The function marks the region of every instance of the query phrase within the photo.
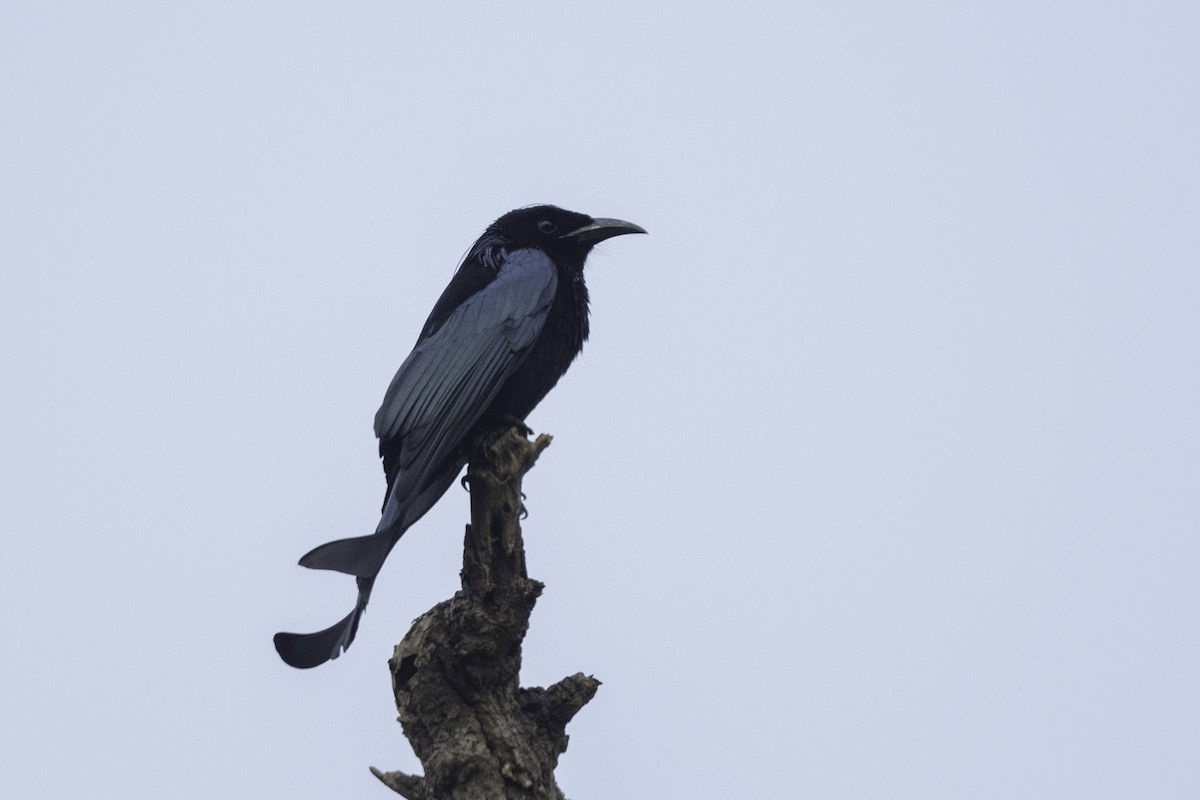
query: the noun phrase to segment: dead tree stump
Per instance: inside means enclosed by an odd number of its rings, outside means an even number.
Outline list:
[[[531,611],[544,586],[527,576],[520,521],[523,512],[521,481],[551,440],[546,434],[531,442],[514,428],[472,455],[466,478],[471,491],[471,523],[466,530],[461,590],[417,619],[388,662],[400,723],[424,768],[424,776],[371,769],[382,782],[409,800],[563,800],[552,771],[569,743],[564,727],[596,693],[600,681],[578,672],[547,688],[519,688],[521,649]]]

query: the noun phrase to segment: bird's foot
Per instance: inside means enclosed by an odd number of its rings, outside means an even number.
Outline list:
[[[504,416],[497,419],[494,429],[482,438],[480,443],[483,450],[488,450],[510,430],[515,429],[523,437],[527,439],[533,434],[533,429],[526,425],[523,420],[510,416]]]
[[[526,424],[523,420],[510,416],[506,416],[501,420],[507,427],[516,429],[521,436],[528,438],[534,433],[533,429]]]

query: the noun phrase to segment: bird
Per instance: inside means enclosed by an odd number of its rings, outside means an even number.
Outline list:
[[[584,277],[584,264],[594,245],[616,236],[647,232],[638,225],[618,219],[596,218],[550,205],[534,205],[510,211],[488,226],[467,252],[428,317],[413,348],[392,379],[373,423],[387,484],[379,524],[373,534],[329,542],[313,549],[298,561],[304,567],[346,573],[356,578],[358,594],[353,610],[335,625],[313,634],[277,633],[273,643],[283,662],[305,670],[337,658],[352,644],[379,571],[402,535],[440,500],[465,465],[475,444],[514,426],[527,432],[524,419],[555,386],[582,349],[589,332],[589,299]]]

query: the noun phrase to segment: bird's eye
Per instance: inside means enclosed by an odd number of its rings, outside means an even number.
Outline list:
[[[552,221],[548,219],[543,219],[538,223],[538,227],[541,232],[547,234],[554,233],[557,229],[557,225]]]

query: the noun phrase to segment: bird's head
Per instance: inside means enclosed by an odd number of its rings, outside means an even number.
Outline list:
[[[615,236],[633,233],[647,233],[641,226],[621,220],[606,218],[593,218],[585,214],[570,211],[550,205],[539,205],[514,210],[500,217],[488,230],[503,238],[510,247],[538,247],[550,253],[577,256],[581,261],[595,244]]]

